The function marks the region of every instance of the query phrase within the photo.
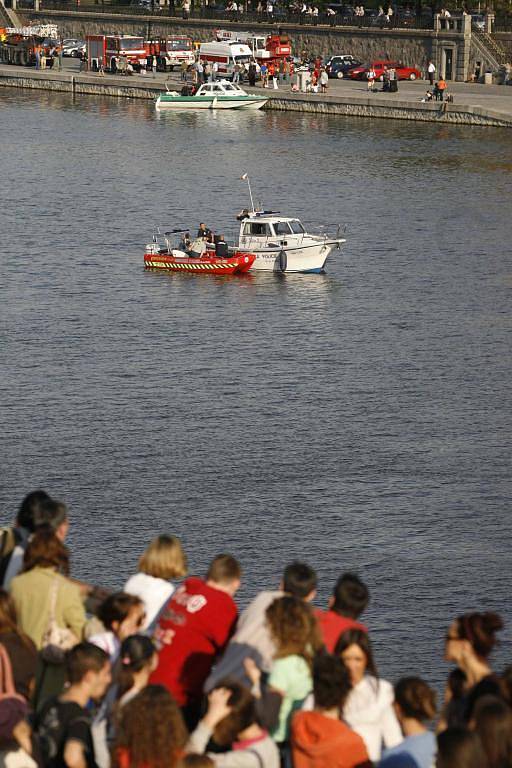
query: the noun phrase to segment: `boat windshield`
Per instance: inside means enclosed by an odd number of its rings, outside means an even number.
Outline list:
[[[275,222],[274,225],[275,235],[289,235],[292,231],[288,222]]]
[[[230,83],[226,83],[228,82],[222,84],[225,91],[235,91],[240,90],[235,86]]]
[[[304,227],[303,226],[299,220],[292,220],[293,221],[289,222],[291,229],[291,231],[295,234],[301,234],[305,233]]]

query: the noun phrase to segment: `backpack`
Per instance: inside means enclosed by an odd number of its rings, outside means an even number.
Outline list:
[[[17,529],[12,527],[0,529],[0,585],[3,585],[4,578],[12,555],[15,548],[22,540],[21,536]]]
[[[91,721],[84,715],[79,715],[65,723],[65,728],[62,724],[60,714],[60,701],[56,698],[49,701],[43,708],[37,719],[37,726],[36,730],[38,735],[43,765],[47,767],[55,764],[63,748],[67,729],[73,724],[82,720],[89,725]]]

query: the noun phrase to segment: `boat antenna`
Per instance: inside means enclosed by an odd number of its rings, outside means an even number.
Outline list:
[[[253,199],[252,192],[249,175],[245,172],[240,178],[241,180],[245,180],[247,181],[250,198],[251,204],[252,213],[255,213],[255,209]]]

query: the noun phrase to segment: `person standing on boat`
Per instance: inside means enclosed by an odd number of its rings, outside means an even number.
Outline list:
[[[206,241],[210,238],[212,234],[211,230],[207,227],[205,223],[201,222],[199,226],[197,234],[197,238],[200,238]]]
[[[215,254],[217,258],[227,258],[229,254],[228,250],[228,246],[224,238],[224,234],[219,234],[215,247]]]

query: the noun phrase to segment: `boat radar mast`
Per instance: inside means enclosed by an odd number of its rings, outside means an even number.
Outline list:
[[[257,212],[256,211],[254,204],[251,187],[250,180],[248,173],[244,173],[239,179],[247,181],[250,199],[251,205],[251,211],[253,214]]]

